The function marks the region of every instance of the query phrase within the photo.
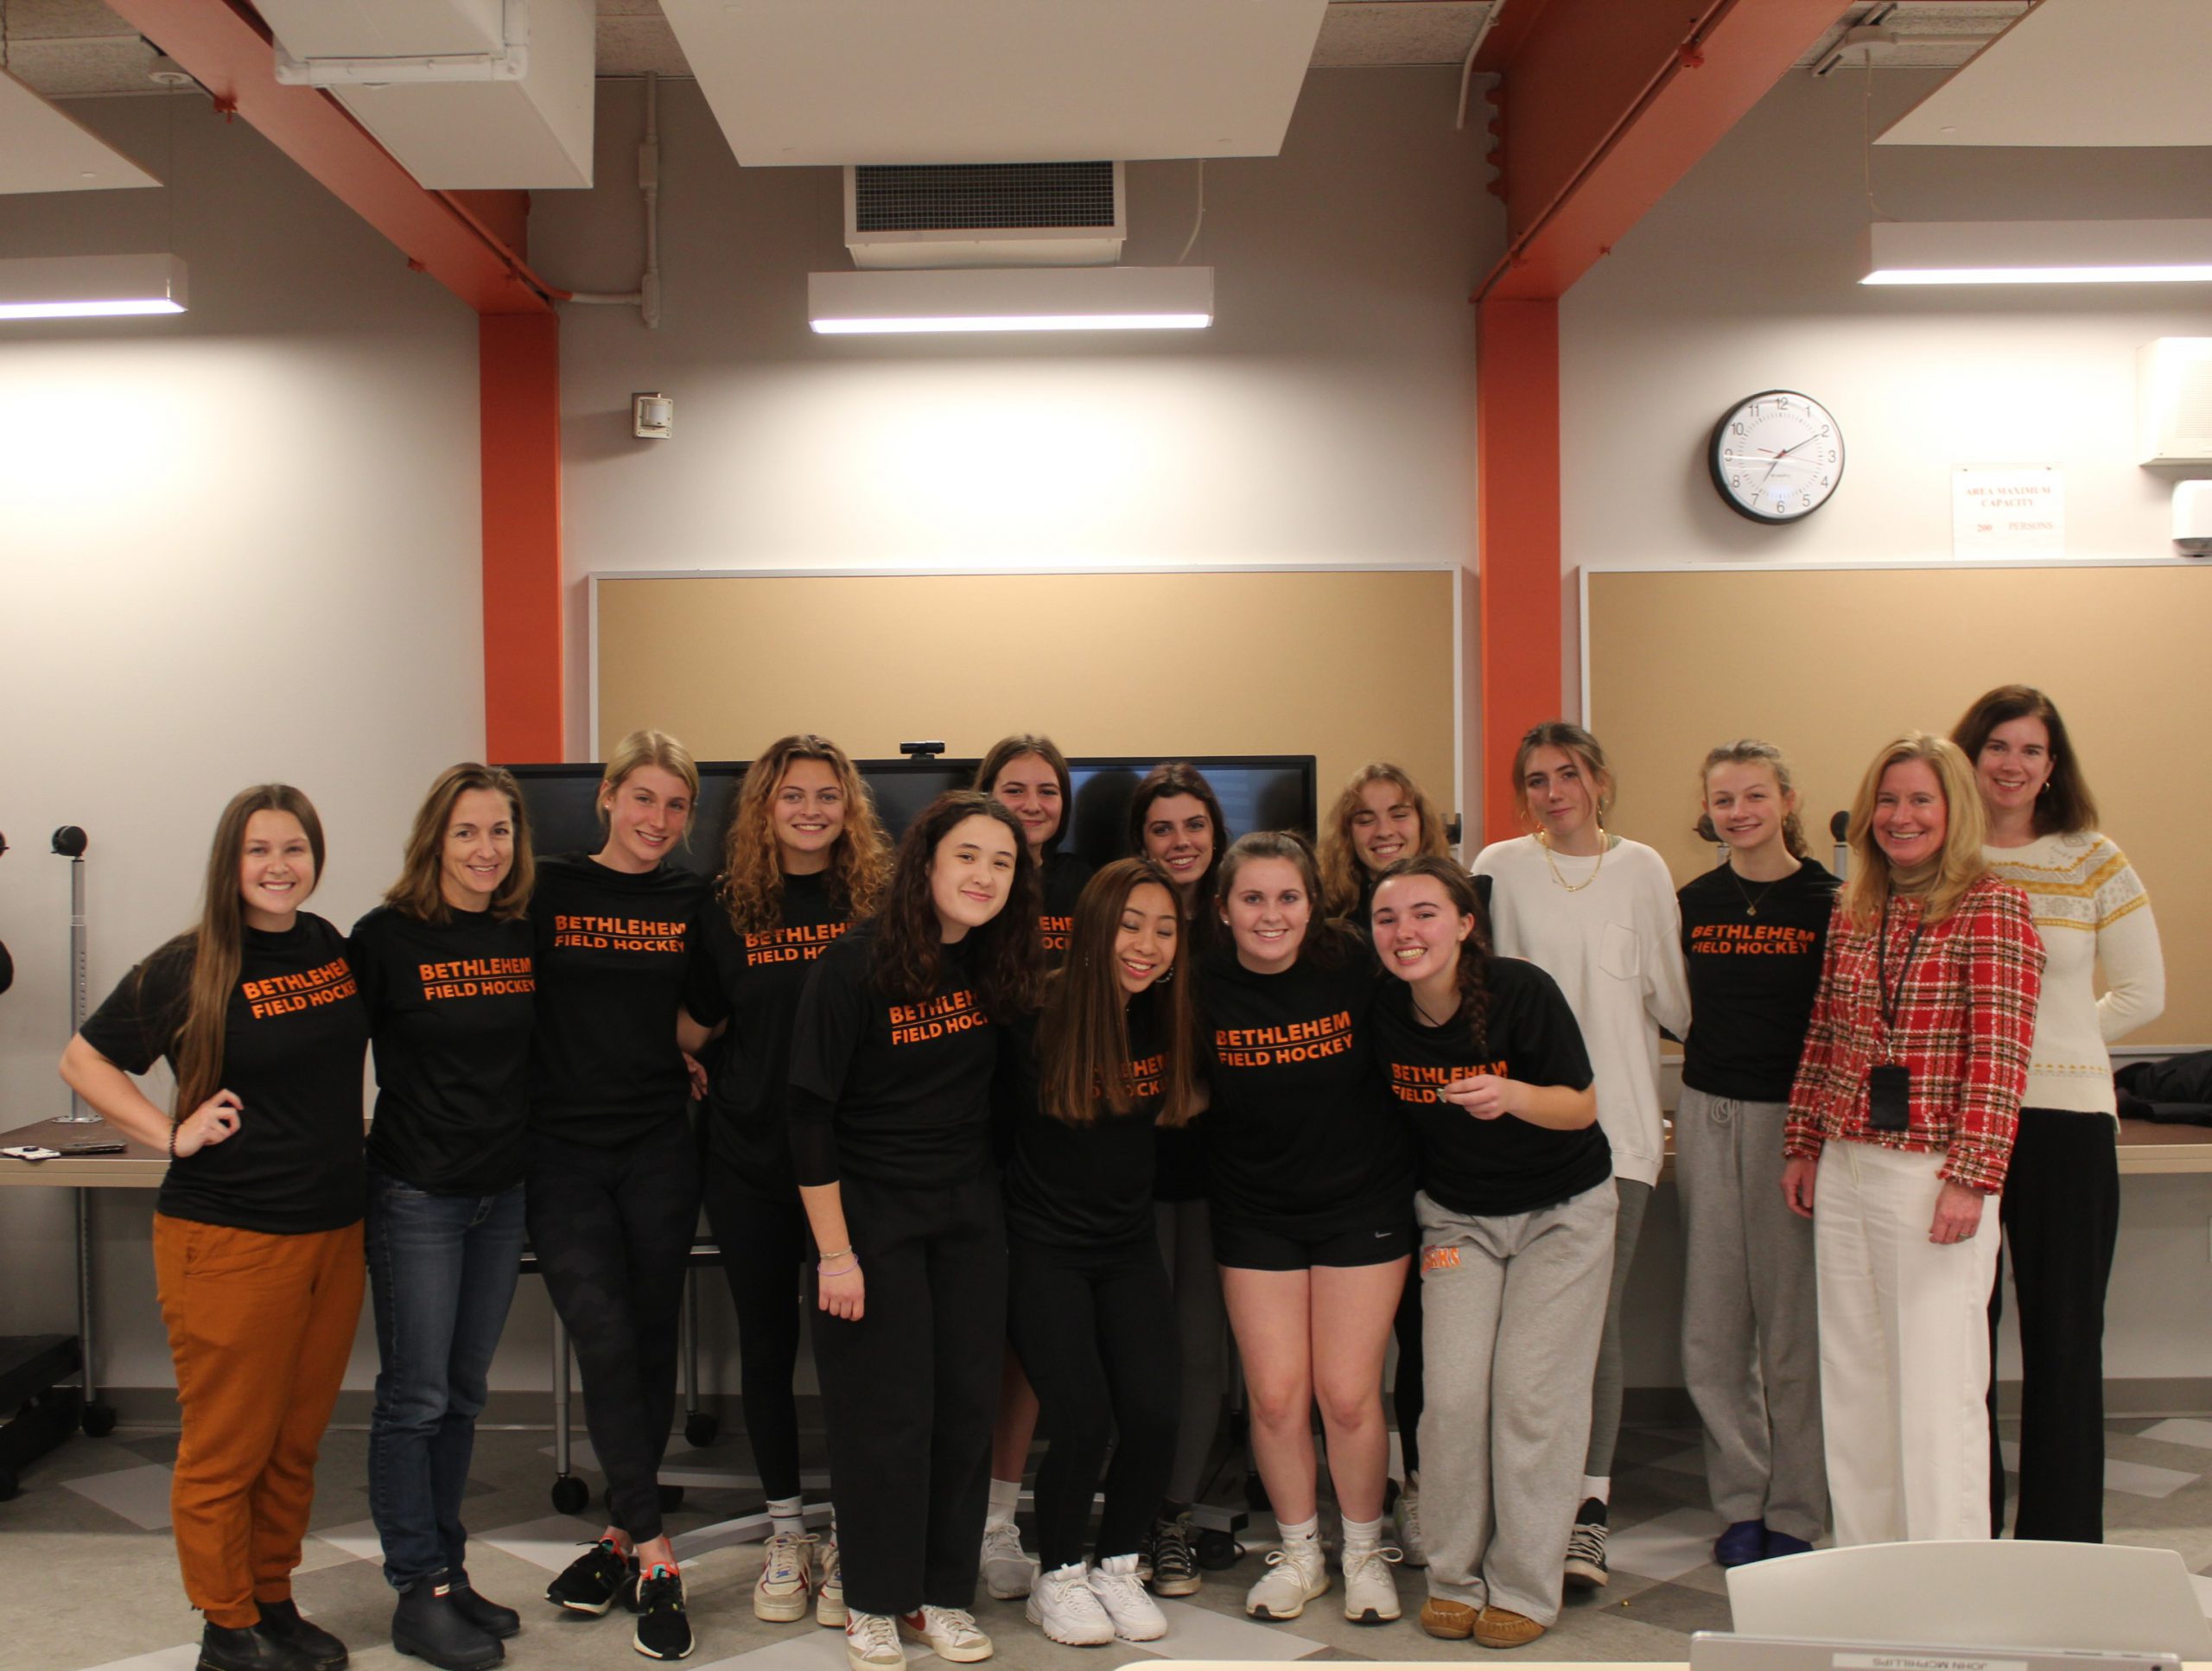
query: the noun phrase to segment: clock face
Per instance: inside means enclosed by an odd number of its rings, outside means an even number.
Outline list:
[[[1714,427],[1708,448],[1711,476],[1725,503],[1746,518],[1769,524],[1788,523],[1809,515],[1827,501],[1841,479],[1845,459],[1844,442],[1834,418],[1819,403],[1791,391],[1770,391],[1749,397],[1724,415]]]

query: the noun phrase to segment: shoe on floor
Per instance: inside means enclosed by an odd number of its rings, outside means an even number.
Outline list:
[[[505,1658],[500,1642],[468,1619],[455,1603],[456,1590],[442,1573],[419,1579],[399,1595],[391,1630],[393,1649],[399,1654],[421,1660],[444,1671],[486,1671]]]
[[[1270,1570],[1251,1586],[1245,1599],[1245,1612],[1252,1617],[1278,1621],[1294,1619],[1301,1614],[1306,1604],[1326,1592],[1330,1581],[1319,1539],[1318,1535],[1285,1541],[1283,1546],[1266,1557]]]
[[[848,1662],[851,1671],[902,1671],[906,1662],[899,1642],[896,1620],[890,1616],[853,1611],[849,1612],[844,1627]]]
[[[198,1661],[199,1671],[314,1671],[313,1662],[296,1649],[273,1636],[264,1636],[252,1627],[226,1628],[210,1622],[204,1625]]]
[[[804,1619],[814,1600],[813,1555],[815,1541],[809,1535],[784,1533],[772,1535],[764,1545],[762,1566],[753,1592],[753,1610],[757,1618],[772,1623],[788,1623]]]
[[[1544,1635],[1548,1627],[1510,1610],[1486,1605],[1477,1617],[1471,1634],[1477,1644],[1491,1649],[1511,1649],[1525,1645]]]
[[[1038,1573],[1038,1561],[1022,1548],[1018,1528],[1012,1521],[991,1521],[986,1522],[981,1555],[981,1570],[988,1595],[1005,1601],[1027,1596]]]
[[[1716,1539],[1713,1547],[1713,1558],[1716,1564],[1726,1569],[1758,1561],[1766,1557],[1768,1532],[1763,1520],[1752,1519],[1731,1523]]]
[[[1090,1585],[1111,1623],[1115,1636],[1126,1642],[1148,1642],[1160,1639],[1166,1634],[1166,1620],[1146,1589],[1139,1574],[1138,1557],[1133,1553],[1109,1557],[1096,1564],[1090,1575]]]
[[[1766,1530],[1763,1559],[1774,1559],[1811,1552],[1814,1546],[1807,1541],[1770,1528]]]
[[[556,1578],[547,1588],[546,1598],[566,1609],[594,1616],[603,1616],[620,1595],[629,1605],[625,1592],[630,1591],[636,1577],[636,1562],[620,1553],[612,1538],[602,1538],[594,1543]]]
[[[1421,1629],[1431,1636],[1444,1640],[1465,1640],[1471,1636],[1479,1610],[1470,1604],[1454,1600],[1431,1596],[1423,1604],[1419,1617]]]
[[[292,1598],[256,1602],[262,1617],[253,1629],[257,1635],[282,1642],[296,1650],[319,1671],[345,1671],[349,1657],[345,1643],[302,1615]]]
[[[1419,1514],[1420,1494],[1417,1477],[1411,1477],[1401,1490],[1393,1514],[1394,1526],[1397,1544],[1405,1565],[1416,1568],[1425,1567],[1428,1562]]]
[[[638,1621],[632,1637],[637,1653],[660,1661],[678,1661],[690,1656],[696,1643],[687,1615],[684,1584],[680,1572],[658,1561],[639,1583]]]
[[[1194,1594],[1201,1588],[1201,1580],[1192,1550],[1190,1510],[1185,1509],[1174,1515],[1157,1518],[1148,1535],[1151,1559],[1148,1580],[1154,1596],[1174,1598]]]
[[[1092,1590],[1087,1568],[1079,1561],[1047,1572],[1041,1572],[1030,1590],[1025,1610],[1027,1618],[1054,1642],[1079,1647],[1103,1645],[1116,1640],[1116,1626],[1099,1596]]]
[[[451,1599],[456,1611],[471,1623],[493,1638],[503,1639],[517,1636],[522,1626],[518,1611],[495,1603],[476,1592],[465,1575],[453,1579],[451,1585]]]
[[[827,1628],[843,1628],[849,1621],[842,1581],[841,1555],[834,1534],[828,1541],[818,1546],[820,1565],[815,1618],[817,1625]]]
[[[1403,1558],[1400,1550],[1376,1542],[1357,1543],[1347,1539],[1341,1551],[1340,1563],[1344,1581],[1344,1615],[1349,1623],[1364,1625],[1376,1625],[1395,1621],[1401,1617],[1400,1605],[1390,1566]]]
[[[1605,1550],[1607,1539],[1607,1506],[1593,1498],[1586,1500],[1578,1511],[1569,1538],[1564,1562],[1564,1580],[1568,1586],[1585,1589],[1604,1588],[1609,1582]]]
[[[898,1621],[899,1633],[909,1639],[925,1642],[941,1660],[965,1664],[991,1658],[994,1652],[993,1643],[968,1611],[926,1604],[920,1610],[900,1617]]]

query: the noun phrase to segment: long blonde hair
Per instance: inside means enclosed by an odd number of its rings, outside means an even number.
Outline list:
[[[1857,927],[1866,928],[1878,922],[1893,892],[1891,864],[1873,838],[1872,821],[1882,779],[1891,766],[1913,760],[1927,761],[1935,773],[1947,805],[1946,831],[1924,899],[1923,920],[1933,924],[1945,919],[1987,868],[1982,852],[1986,822],[1971,765],[1964,753],[1948,739],[1919,730],[1900,735],[1878,753],[1863,777],[1852,804],[1847,837],[1853,860],[1843,897],[1847,917]]]
[[[845,915],[856,919],[874,914],[890,878],[891,852],[868,789],[843,751],[827,739],[813,734],[794,734],[777,740],[747,768],[724,843],[722,874],[717,886],[734,929],[741,933],[782,927],[783,874],[772,824],[773,798],[791,764],[800,760],[819,761],[830,768],[842,797],[845,819],[824,878],[831,903]]]
[[[1389,761],[1375,760],[1362,766],[1347,781],[1321,827],[1318,856],[1323,892],[1319,903],[1328,918],[1346,918],[1354,912],[1361,896],[1363,867],[1351,835],[1352,819],[1363,809],[1363,793],[1371,783],[1388,782],[1414,808],[1419,823],[1415,849],[1402,858],[1448,856],[1442,817],[1408,771]]]

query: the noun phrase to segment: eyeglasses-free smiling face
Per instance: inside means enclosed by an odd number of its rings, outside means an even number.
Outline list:
[[[441,857],[441,893],[446,905],[469,912],[488,910],[493,895],[511,874],[515,858],[513,810],[505,795],[492,790],[469,789],[456,797],[449,816]]]
[[[1459,949],[1472,931],[1473,919],[1460,914],[1440,880],[1414,874],[1393,878],[1378,886],[1372,905],[1370,920],[1374,945],[1383,967],[1399,978],[1416,984],[1448,970],[1456,981]]]
[[[1194,796],[1172,793],[1155,799],[1147,810],[1142,832],[1145,855],[1161,864],[1179,886],[1186,888],[1198,881],[1213,855],[1216,833],[1205,804]]]
[[[659,766],[640,765],[611,789],[602,789],[601,798],[608,817],[608,838],[597,857],[612,868],[639,874],[654,869],[681,839],[691,810],[690,791],[682,778]]]
[[[1935,767],[1927,760],[1914,759],[1895,761],[1883,773],[1878,784],[1870,824],[1875,842],[1894,868],[1911,869],[1929,862],[1940,854],[1948,826],[1948,806]]]
[[[1980,791],[1993,815],[2031,810],[2050,781],[2056,765],[2047,726],[2041,718],[2030,714],[1993,727],[1976,757],[1975,768]]]
[[[789,762],[776,788],[769,809],[770,823],[784,871],[801,874],[821,868],[844,829],[846,812],[843,791],[836,772],[827,761],[801,759]]]
[[[954,943],[995,918],[1005,905],[1015,872],[1017,855],[1014,836],[996,818],[973,814],[953,826],[939,841],[931,860],[930,877],[931,898],[944,942]]]
[[[1058,778],[1050,763],[1040,755],[1028,753],[1006,762],[989,789],[991,796],[1013,811],[1023,828],[1025,840],[1034,854],[1058,831],[1065,810]]]
[[[1252,972],[1268,973],[1287,969],[1295,962],[1310,920],[1312,905],[1299,867],[1287,859],[1262,858],[1248,861],[1238,868],[1223,909],[1241,963]]]
[[[1124,994],[1131,996],[1149,988],[1172,968],[1182,920],[1178,901],[1157,883],[1143,882],[1132,888],[1124,903],[1111,951],[1117,979]]]
[[[1782,839],[1784,818],[1796,799],[1781,792],[1771,767],[1757,761],[1723,761],[1712,768],[1706,779],[1705,810],[1719,838],[1734,852],[1751,855]]]
[[[239,863],[239,887],[245,925],[264,931],[282,932],[292,927],[297,910],[315,887],[317,878],[311,844],[299,819],[292,813],[264,809],[250,814],[243,836]]]
[[[1361,806],[1350,816],[1350,829],[1353,847],[1363,866],[1370,873],[1378,873],[1400,858],[1411,855],[1419,850],[1420,826],[1419,810],[1406,792],[1388,778],[1376,778],[1367,783],[1360,791]]]

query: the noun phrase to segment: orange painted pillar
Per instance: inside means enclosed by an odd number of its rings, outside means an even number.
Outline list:
[[[1560,410],[1557,300],[1488,298],[1477,302],[1477,390],[1478,645],[1484,840],[1496,841],[1522,834],[1513,809],[1510,768],[1518,740],[1530,726],[1560,715],[1561,680]]]
[[[563,556],[558,317],[547,313],[480,316],[483,629],[486,760],[497,763],[554,762],[564,759]]]

